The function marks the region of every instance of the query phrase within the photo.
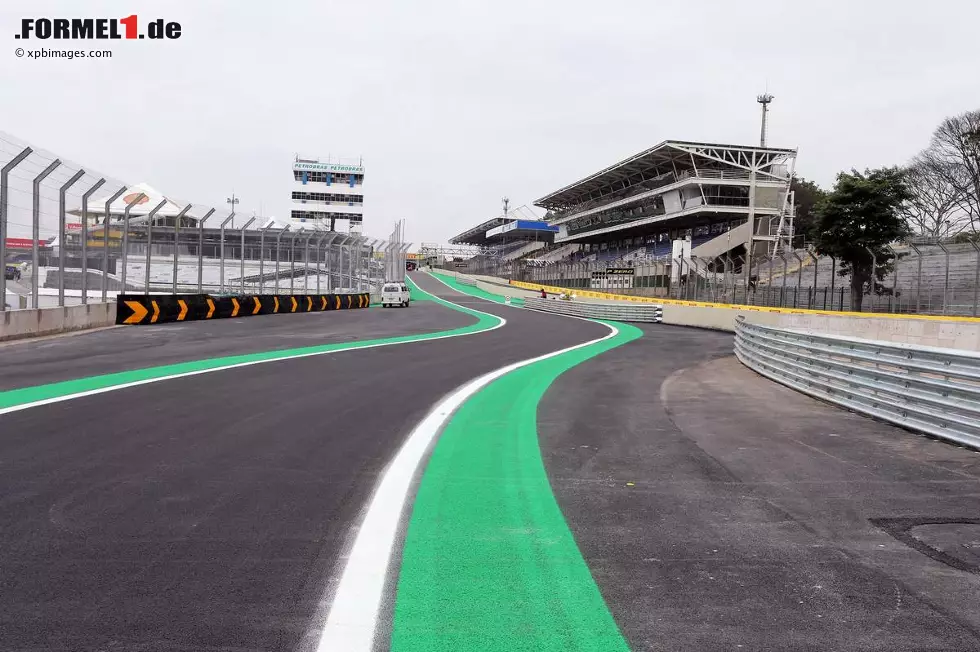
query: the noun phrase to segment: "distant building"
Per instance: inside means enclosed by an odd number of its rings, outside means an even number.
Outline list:
[[[349,233],[361,233],[363,218],[363,201],[364,166],[361,159],[331,161],[327,160],[301,158],[297,156],[293,164],[293,183],[291,191],[291,210],[290,217],[292,222],[311,223],[311,227]]]

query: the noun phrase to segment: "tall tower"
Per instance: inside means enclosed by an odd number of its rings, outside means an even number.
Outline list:
[[[762,148],[766,147],[767,135],[767,117],[770,104],[775,97],[767,92],[767,93],[757,96],[757,101],[762,107],[762,118],[760,144]]]
[[[510,201],[508,197],[503,197],[502,199],[503,213],[504,217],[506,217],[509,211],[509,205]]]
[[[302,158],[297,155],[293,164],[293,184],[291,190],[291,209],[290,216],[294,221],[311,222],[311,226],[332,231],[361,233],[363,218],[363,197],[364,168],[361,158],[335,159]]]

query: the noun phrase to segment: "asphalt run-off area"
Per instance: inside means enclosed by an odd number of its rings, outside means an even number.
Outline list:
[[[824,404],[761,377],[734,359],[732,334],[670,326],[605,323],[528,310],[426,273],[414,273],[411,306],[128,327],[0,345],[0,650],[357,651],[699,651],[980,650],[980,455]]]

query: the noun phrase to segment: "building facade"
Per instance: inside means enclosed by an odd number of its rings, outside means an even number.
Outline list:
[[[336,162],[302,158],[297,157],[293,164],[293,182],[291,192],[291,220],[298,222],[307,222],[317,228],[348,233],[360,233],[362,229],[364,196],[363,187],[365,173],[363,163],[360,159]]]

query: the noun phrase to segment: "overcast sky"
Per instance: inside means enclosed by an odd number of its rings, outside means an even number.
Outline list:
[[[414,0],[171,1],[5,0],[0,4],[0,86],[0,131],[129,184],[144,181],[175,198],[221,206],[232,190],[241,197],[239,212],[288,216],[292,156],[363,156],[366,168],[364,233],[384,237],[398,218],[406,218],[410,241],[440,242],[500,211],[500,197],[508,195],[516,207],[667,138],[750,144],[758,139],[759,113],[754,97],[767,87],[776,96],[771,113],[770,144],[799,148],[798,173],[828,186],[839,169],[903,163],[925,145],[935,124],[947,115],[980,108],[980,4],[970,0],[797,2],[633,0],[497,0],[485,3]],[[158,17],[181,23],[184,33],[177,41],[15,41],[22,17],[122,17],[135,13],[144,21]],[[15,57],[15,47],[111,48],[112,59],[35,60]],[[21,224],[31,196],[12,192],[11,221]],[[27,235],[25,228],[14,225],[10,235]],[[7,141],[0,150],[7,157],[14,147]],[[53,208],[44,206],[47,231]]]

